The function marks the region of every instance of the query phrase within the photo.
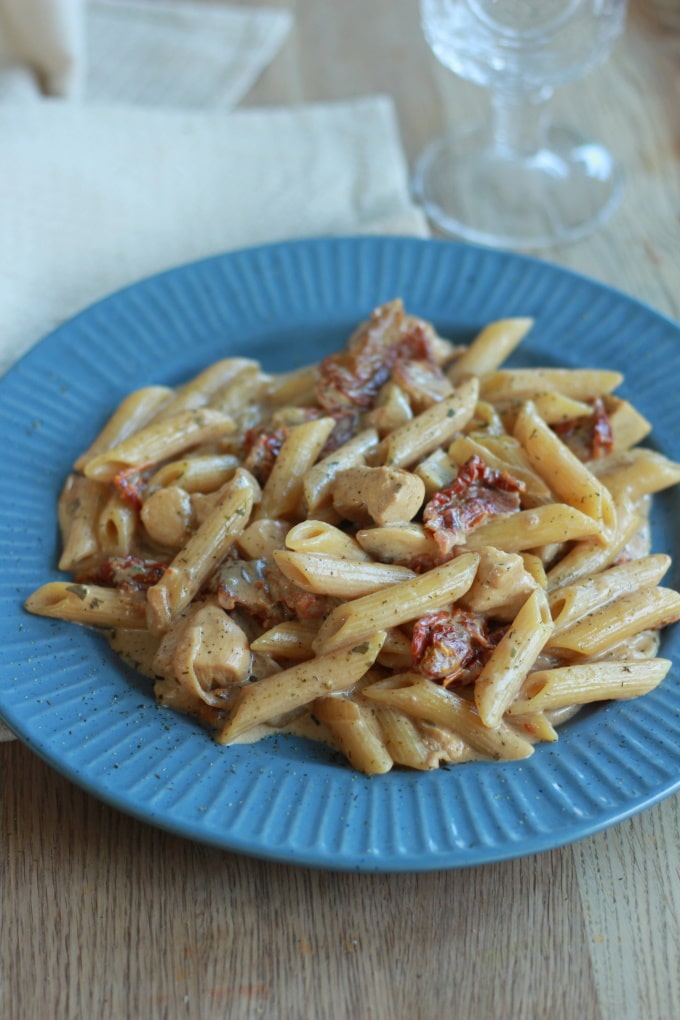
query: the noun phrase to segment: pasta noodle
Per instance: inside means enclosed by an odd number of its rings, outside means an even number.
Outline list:
[[[194,411],[182,411],[170,417],[154,421],[121,441],[110,449],[87,460],[82,469],[86,477],[99,481],[110,482],[122,471],[145,467],[175,455],[202,442],[217,439],[234,429],[232,421],[218,412],[207,409]]]
[[[671,558],[650,552],[648,518],[653,494],[680,481],[680,465],[640,445],[652,427],[631,403],[612,394],[623,377],[606,369],[506,368],[503,363],[533,326],[528,317],[491,322],[465,347],[454,347],[395,300],[376,309],[350,338],[345,349],[301,370],[270,376],[251,358],[224,358],[178,387],[147,386],[126,398],[71,470],[57,505],[62,548],[58,566],[73,579],[46,583],[26,600],[29,612],[104,630],[113,649],[153,678],[158,703],[195,716],[223,744],[254,739],[276,731],[323,738],[364,774],[383,774],[395,767],[429,771],[444,763],[527,758],[584,704],[640,696],[662,683],[671,663],[658,655],[660,629],[680,619],[680,594],[660,584]]]
[[[98,525],[101,509],[108,497],[108,493],[95,483],[79,474],[72,474],[68,478],[60,496],[58,504],[58,515],[62,544],[62,552],[59,561],[59,570],[71,571],[80,563],[96,553],[98,548]]]
[[[558,498],[597,521],[603,533],[603,542],[616,526],[616,515],[612,496],[610,492],[560,439],[539,416],[532,402],[526,402],[516,421],[514,433],[522,444],[536,472],[540,474]]]
[[[458,381],[469,375],[482,376],[498,368],[511,353],[529,331],[533,324],[533,320],[529,318],[518,318],[498,321],[491,323],[483,329],[453,363],[448,373],[449,380]]]
[[[137,432],[151,420],[158,413],[159,409],[167,405],[174,392],[170,388],[159,386],[152,386],[135,391],[125,398],[90,447],[79,456],[74,465],[76,471],[81,471],[87,463],[97,455],[105,452]]]
[[[191,537],[187,543],[168,566],[159,581],[147,589],[148,618],[149,628],[152,632],[162,632],[169,629],[176,617],[192,600],[215,565],[225,557],[239,533],[243,531],[252,511],[257,484],[241,470],[231,482],[227,484],[213,511]]]

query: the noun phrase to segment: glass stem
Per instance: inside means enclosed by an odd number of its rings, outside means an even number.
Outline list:
[[[506,92],[495,91],[492,96],[492,132],[493,146],[497,153],[508,159],[526,159],[545,147],[548,122],[548,106],[553,93],[551,88],[546,87],[532,92]]]

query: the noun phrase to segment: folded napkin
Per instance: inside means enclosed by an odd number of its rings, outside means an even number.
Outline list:
[[[0,191],[0,371],[58,323],[111,291],[154,272],[221,251],[294,236],[366,232],[424,233],[423,218],[410,201],[406,168],[391,100],[378,97],[344,103],[239,111],[228,115],[116,106],[83,106],[58,100],[27,105],[0,105],[0,118],[5,186]]]
[[[216,3],[144,2],[128,0],[90,0],[85,21],[87,64],[84,91],[86,100],[123,102],[182,107],[234,107],[247,92],[278,51],[292,24],[291,12],[281,9],[227,7]]]
[[[116,101],[153,105],[230,108],[236,105],[278,51],[293,21],[290,12],[281,9],[232,7],[216,3],[142,0],[23,0],[0,0],[0,101],[34,99],[41,93],[98,102]]]

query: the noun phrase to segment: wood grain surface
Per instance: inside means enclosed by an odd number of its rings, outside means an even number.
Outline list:
[[[497,865],[433,874],[380,876],[325,873],[264,863],[194,844],[139,823],[98,802],[54,773],[20,743],[0,744],[0,1016],[9,1020],[100,1018],[263,1018],[267,1020],[401,1020],[672,1020],[680,1014],[680,798],[674,796],[616,827],[563,849]],[[555,97],[560,112],[615,149],[627,168],[625,203],[608,226],[580,243],[542,253],[542,257],[616,286],[680,319],[680,6],[676,0],[636,0],[631,8],[626,35],[609,62]],[[275,105],[384,92],[393,95],[409,160],[442,128],[484,108],[487,97],[439,69],[420,36],[416,0],[267,0],[293,10],[297,22],[285,47],[248,97],[248,105]]]

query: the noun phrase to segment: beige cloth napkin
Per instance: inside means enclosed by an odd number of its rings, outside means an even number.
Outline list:
[[[0,370],[66,318],[115,289],[169,267],[225,250],[297,236],[366,232],[424,233],[423,217],[410,201],[407,174],[392,102],[376,96],[344,103],[238,111],[227,115],[118,106],[86,106],[55,100],[21,106],[0,104],[3,176],[10,184],[0,190]]]
[[[292,16],[287,10],[254,7],[242,8],[211,2],[179,0],[0,0],[0,100],[27,100],[43,93],[95,102],[128,102],[151,105],[202,107],[233,107],[238,103],[278,51],[292,25]]]
[[[84,91],[86,100],[125,102],[182,107],[234,107],[249,90],[280,48],[293,23],[292,14],[282,9],[228,7],[212,2],[162,2],[158,0],[90,0],[85,21],[87,64]]]

